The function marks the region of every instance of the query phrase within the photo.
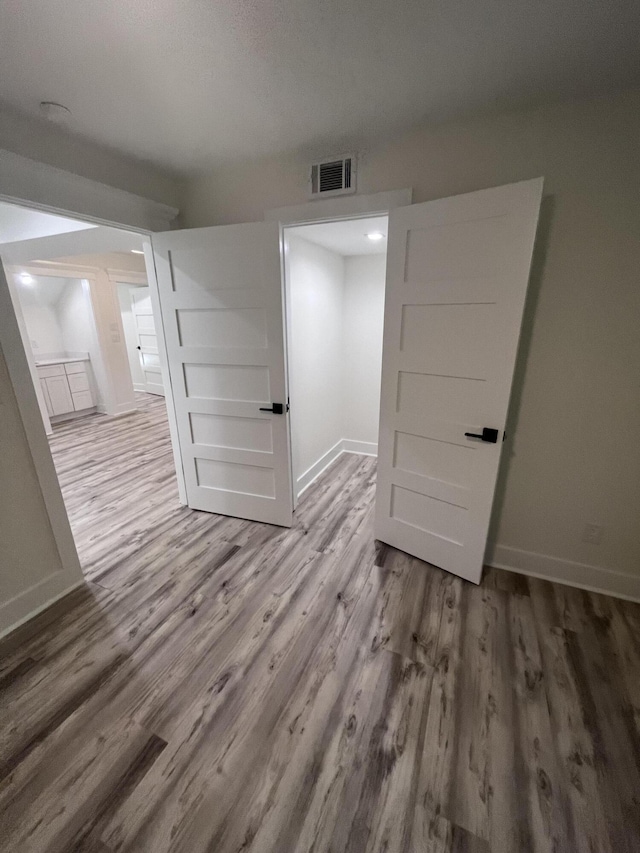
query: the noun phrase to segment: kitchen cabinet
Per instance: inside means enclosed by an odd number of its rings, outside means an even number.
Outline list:
[[[46,406],[50,417],[67,415],[93,408],[95,404],[87,370],[87,361],[62,361],[61,362],[37,365],[37,370],[41,385]]]

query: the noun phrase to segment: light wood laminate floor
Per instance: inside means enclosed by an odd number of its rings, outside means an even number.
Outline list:
[[[640,844],[640,606],[562,586],[490,570],[479,588],[375,542],[371,531],[376,463],[370,458],[344,454],[305,495],[291,530],[196,512],[179,507],[163,400],[144,396],[139,414],[116,420],[98,416],[57,427],[51,443],[88,583],[70,611],[3,658],[0,674],[0,846],[6,851],[251,853],[420,853],[552,851],[563,853],[638,853]]]

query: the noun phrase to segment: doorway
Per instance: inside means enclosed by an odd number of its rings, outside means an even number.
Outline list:
[[[378,216],[285,228],[287,348],[294,507],[307,488],[344,452],[377,456],[380,398],[388,216]]]
[[[389,214],[376,494],[376,536],[383,542],[475,582],[480,582],[542,191],[541,178],[396,209]],[[295,497],[351,436],[343,436],[343,378],[336,367],[342,317],[330,320],[328,301],[312,303],[306,314],[324,317],[324,322],[299,335],[307,352],[314,333],[321,351],[310,357],[297,355],[302,375],[297,388],[298,399],[307,402],[306,428],[289,430],[290,409],[285,341],[288,333],[282,283],[281,228],[271,221],[154,235],[153,242],[177,422],[177,435],[188,503],[193,508],[291,527]],[[291,442],[297,445],[293,472]],[[293,348],[298,326],[291,324]],[[291,251],[283,262],[291,268]]]
[[[158,500],[160,475],[164,497],[179,505],[177,482],[165,464],[172,458],[161,365],[142,235],[2,203],[0,207],[0,254],[7,284],[4,296],[3,346],[12,363],[22,362],[27,383],[31,379],[85,577],[95,570],[96,552],[108,540],[118,519],[110,510],[143,515]],[[136,387],[127,350],[127,331],[119,297],[121,289],[129,295],[128,312],[136,334],[135,354],[143,367],[144,387]],[[131,483],[131,472],[139,461],[147,463],[145,475]],[[161,476],[150,463],[162,458]],[[5,333],[8,325],[13,325],[13,337]]]
[[[118,297],[122,319],[125,343],[129,360],[134,391],[165,396],[165,390],[160,359],[158,336],[149,286],[144,284],[118,283]]]

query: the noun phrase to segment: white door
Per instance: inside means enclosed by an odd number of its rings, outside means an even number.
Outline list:
[[[179,447],[188,504],[192,508],[286,526],[292,525],[292,503],[285,368],[281,262],[279,224],[270,222],[170,232],[152,236],[152,241]]]
[[[141,286],[139,287],[130,287],[131,305],[136,337],[136,343],[142,376],[141,389],[147,392],[164,396],[164,387],[162,377],[157,337],[149,287]]]
[[[378,469],[375,531],[378,539],[478,584],[481,574],[542,193],[542,178],[418,205],[392,210],[389,222]]]

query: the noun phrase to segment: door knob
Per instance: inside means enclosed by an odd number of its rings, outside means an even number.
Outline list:
[[[465,432],[465,437],[470,437],[477,438],[485,442],[492,443],[497,443],[498,437],[498,430],[493,428],[488,428],[484,427],[481,434]]]
[[[271,412],[275,414],[284,414],[284,404],[279,403],[275,403],[270,407],[260,407],[259,411]]]

